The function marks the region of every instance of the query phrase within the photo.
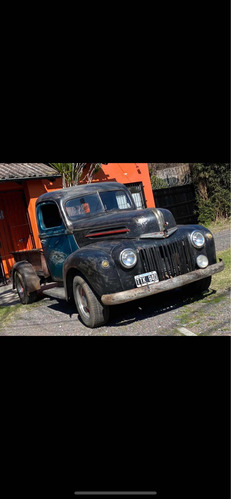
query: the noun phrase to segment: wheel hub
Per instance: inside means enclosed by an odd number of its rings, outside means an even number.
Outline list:
[[[17,290],[20,297],[23,297],[24,295],[24,289],[22,284],[20,280],[19,279],[18,277],[17,279]]]
[[[90,318],[90,310],[89,310],[87,297],[83,288],[81,285],[78,285],[77,290],[77,296],[79,307],[81,311],[81,312],[86,318]]]

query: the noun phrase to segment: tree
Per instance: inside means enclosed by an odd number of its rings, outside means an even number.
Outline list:
[[[196,163],[190,164],[192,179],[195,187],[198,209],[199,213],[198,218],[199,222],[203,224],[207,224],[217,219],[225,217],[225,218],[229,217],[231,212],[230,197],[230,164],[226,163]]]
[[[88,183],[92,182],[94,174],[101,168],[102,163],[51,163],[51,167],[52,166],[62,175],[63,181],[63,187],[69,187],[73,186],[78,185],[80,181]]]
[[[197,188],[198,195],[200,199],[206,202],[209,198],[208,191],[208,180],[211,174],[211,164],[195,163],[197,164],[190,164],[191,172],[192,179],[194,184]]]

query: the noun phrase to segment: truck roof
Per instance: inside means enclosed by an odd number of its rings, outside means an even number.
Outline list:
[[[125,187],[124,185],[116,182],[94,182],[96,183],[79,185],[59,190],[52,191],[44,194],[39,197],[36,203],[37,206],[40,203],[51,201],[55,201],[59,202],[61,200],[67,200],[76,196],[80,196],[93,193],[99,191],[104,192],[102,191],[107,191],[117,189],[124,189]]]

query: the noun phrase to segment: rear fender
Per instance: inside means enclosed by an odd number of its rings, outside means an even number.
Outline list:
[[[13,283],[13,289],[17,288],[16,287],[15,278],[17,272],[20,273],[26,284],[27,288],[27,293],[29,294],[34,292],[40,290],[40,280],[35,271],[32,265],[27,261],[23,261],[16,263],[13,267],[12,271]]]

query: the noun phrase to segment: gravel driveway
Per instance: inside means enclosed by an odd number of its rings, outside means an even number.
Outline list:
[[[192,299],[187,298],[182,290],[162,294],[124,305],[111,308],[111,315],[108,325],[93,330],[85,327],[78,318],[76,308],[63,301],[47,297],[34,304],[20,307],[8,323],[0,325],[0,335],[33,336],[57,336],[61,335],[74,336],[78,335],[93,336],[173,336],[196,336],[231,335],[230,316],[230,292],[216,293],[212,286],[206,295]],[[18,303],[17,294],[11,290],[11,286],[0,287],[0,305],[11,303],[13,305]],[[217,252],[230,248],[230,231],[223,231],[215,235]]]
[[[200,300],[187,299],[181,290],[170,293],[170,292],[154,297],[112,308],[108,325],[93,330],[84,326],[79,319],[75,307],[69,305],[64,301],[53,299],[47,297],[38,303],[21,307],[8,324],[0,326],[0,335],[32,335],[49,336],[66,335],[70,336],[77,335],[121,336],[138,335],[144,336],[201,335],[231,335],[230,326],[230,297],[228,291],[218,296],[212,289],[207,293],[206,299],[202,296]],[[216,313],[219,306],[219,314]],[[206,322],[203,320],[206,315]]]
[[[226,230],[228,229],[218,232],[220,233],[214,234],[216,249],[217,252],[222,251],[228,249],[231,245],[231,230]]]

